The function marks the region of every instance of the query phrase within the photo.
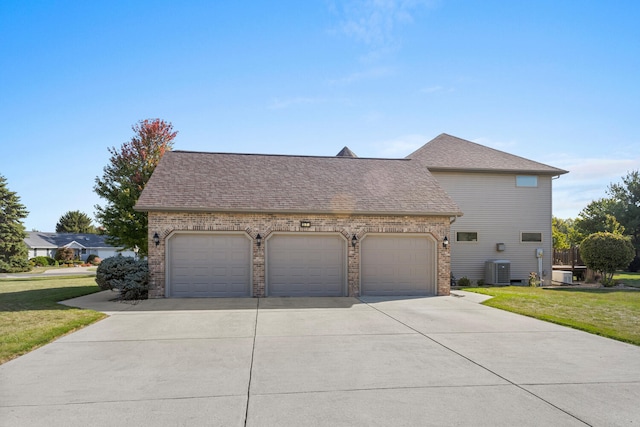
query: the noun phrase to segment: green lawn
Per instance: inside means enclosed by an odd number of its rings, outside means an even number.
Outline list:
[[[640,273],[621,272],[621,273],[614,274],[613,279],[618,282],[624,283],[627,286],[640,287]]]
[[[56,302],[100,291],[93,276],[72,276],[68,277],[36,278],[0,280],[0,364],[8,361],[52,341],[58,337],[103,318],[104,314],[90,310],[84,310],[61,305]]]
[[[463,290],[494,296],[483,304],[490,306],[571,327],[640,346],[640,291],[632,290],[602,289],[570,288],[561,288],[549,289],[511,286],[507,287],[467,288]]]

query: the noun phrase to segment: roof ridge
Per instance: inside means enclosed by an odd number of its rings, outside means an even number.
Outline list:
[[[401,161],[407,161],[412,159],[406,158],[360,157],[317,155],[307,155],[273,154],[251,153],[214,152],[183,150],[172,150],[167,152],[164,154],[177,153],[189,154],[208,155],[218,155],[241,156],[283,157],[292,158],[306,158],[329,159],[338,159],[361,160],[371,160],[394,161],[398,160]]]

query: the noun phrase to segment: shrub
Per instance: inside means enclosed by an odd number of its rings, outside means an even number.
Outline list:
[[[75,254],[73,249],[69,248],[58,248],[56,251],[55,256],[55,260],[60,261],[66,263],[70,263],[73,261],[74,257]]]
[[[477,286],[481,287],[485,286],[485,281],[484,279],[480,279],[478,280],[477,281]]]
[[[110,257],[103,260],[98,267],[96,274],[96,282],[101,289],[106,290],[116,289],[120,291],[120,297],[125,300],[147,299],[148,292],[149,272],[146,260],[136,260],[132,257],[125,257],[119,255],[114,257]]]
[[[467,276],[464,276],[459,279],[458,280],[458,286],[464,287],[468,287],[471,286],[471,280],[466,277]]]
[[[101,263],[101,258],[97,257],[99,256],[95,254],[90,254],[87,258],[86,263],[90,264],[97,265]]]
[[[53,258],[44,256],[37,256],[32,258],[31,258],[30,262],[35,266],[52,266],[57,265],[57,262]]]
[[[582,259],[587,267],[598,272],[602,275],[602,282],[605,286],[609,286],[613,285],[613,275],[616,270],[626,268],[634,257],[635,253],[634,247],[628,239],[623,236],[615,234],[602,232],[592,234],[583,240],[580,246],[580,252]]]

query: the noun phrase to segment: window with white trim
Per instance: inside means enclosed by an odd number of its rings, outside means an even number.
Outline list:
[[[519,187],[537,187],[538,185],[538,177],[534,175],[520,175],[516,176],[516,186]]]

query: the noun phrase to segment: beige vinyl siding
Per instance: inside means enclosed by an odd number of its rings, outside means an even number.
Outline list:
[[[516,174],[467,173],[459,172],[432,172],[441,185],[460,207],[464,214],[451,225],[451,271],[458,278],[465,276],[475,281],[484,277],[484,262],[491,259],[503,259],[511,261],[511,279],[527,281],[530,272],[538,270],[538,262],[535,254],[536,248],[544,248],[543,269],[546,273],[546,280],[551,278],[552,239],[551,230],[551,203],[552,181],[551,176],[539,175],[537,187],[516,187]],[[457,242],[455,238],[457,232],[478,232],[478,242]],[[542,232],[542,242],[521,242],[521,232]],[[504,243],[505,251],[498,251],[495,246],[499,243]]]

